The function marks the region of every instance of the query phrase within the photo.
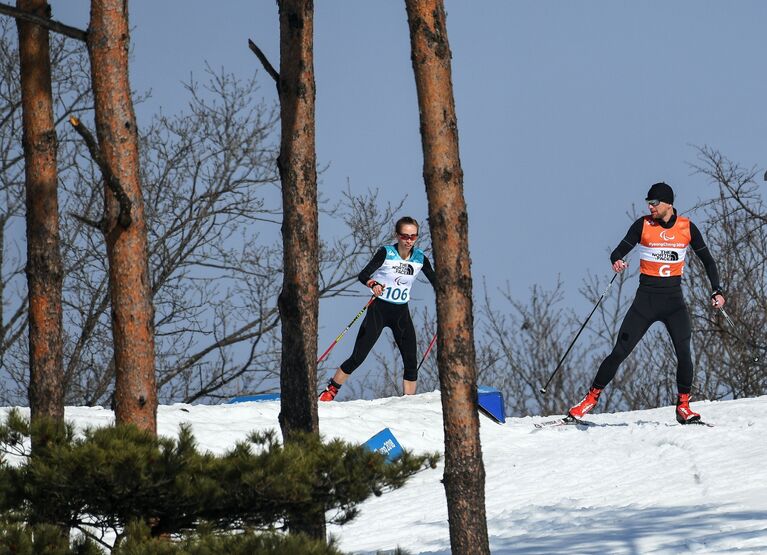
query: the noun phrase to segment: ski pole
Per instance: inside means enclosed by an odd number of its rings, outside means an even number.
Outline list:
[[[437,334],[435,333],[429,345],[418,366],[416,370],[416,372],[417,372],[425,361],[434,345],[437,338]]]
[[[619,273],[616,272],[599,298],[591,312],[583,323],[564,354],[559,361],[558,365],[552,373],[545,385],[540,390],[541,393],[545,394],[550,383],[561,367],[563,362],[576,342],[581,333],[599,305],[608,292]]]
[[[737,333],[735,324],[723,307],[717,306],[721,313],[727,321],[732,329],[731,334],[740,342],[745,346],[752,348],[754,347],[748,343]],[[759,355],[755,355],[751,357],[754,363],[759,362]]]
[[[370,299],[365,305],[357,314],[354,318],[339,335],[319,358],[317,361],[317,365],[326,358],[326,357],[335,346],[343,337],[353,325],[357,320],[374,301],[376,297],[374,294]]]

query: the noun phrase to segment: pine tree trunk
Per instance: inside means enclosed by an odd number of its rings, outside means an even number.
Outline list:
[[[283,213],[282,234],[284,246],[284,280],[279,302],[282,331],[281,394],[282,402],[281,420],[283,435],[287,441],[294,432],[318,433],[316,377],[318,298],[318,228],[315,143],[315,87],[313,69],[313,9],[311,0],[283,0],[279,2],[281,36],[280,59],[281,148],[278,162],[282,185]]]
[[[23,119],[23,144],[25,160],[26,214],[27,232],[27,273],[29,312],[29,354],[30,374],[29,399],[32,419],[45,418],[63,422],[64,415],[62,335],[62,312],[61,297],[63,274],[59,243],[59,228],[57,186],[57,141],[53,111],[48,29],[18,19]],[[18,0],[17,8],[41,17],[49,17],[47,0]]]
[[[315,141],[315,89],[313,59],[313,2],[309,0],[279,0],[280,33],[280,61],[279,82],[281,117],[281,147],[278,163],[282,186],[283,216],[282,228],[284,272],[283,287],[278,299],[282,334],[280,422],[284,440],[289,441],[299,438],[301,433],[318,434],[316,358],[319,287],[317,188]],[[317,538],[325,539],[324,514],[307,520],[295,518],[289,523],[292,531],[301,531]]]
[[[451,78],[450,55],[443,0],[406,0],[412,52],[412,60],[417,90],[424,161],[424,176],[429,207],[429,221],[435,265],[438,276],[436,291],[438,326],[438,362],[444,422],[445,452],[445,481],[452,554],[489,554],[485,506],[485,474],[482,460],[477,403],[476,364],[473,329],[472,282],[468,244],[468,219],[463,191],[463,173],[460,165],[457,124]]]
[[[156,433],[157,394],[154,361],[153,309],[149,279],[146,223],[140,181],[137,129],[128,76],[129,26],[126,0],[92,0],[88,42],[95,106],[96,131],[102,155],[111,171],[117,179],[131,202],[131,222],[127,228],[118,223],[119,207],[114,194],[105,186],[106,224],[105,228],[109,273],[116,380],[114,397],[116,420],[121,423],[129,423]]]

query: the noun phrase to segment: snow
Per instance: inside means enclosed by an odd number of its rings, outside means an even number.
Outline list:
[[[486,471],[486,510],[492,554],[593,554],[767,553],[767,396],[758,398],[691,404],[714,427],[680,426],[674,421],[673,406],[634,412],[589,415],[588,419],[598,425],[584,428],[570,426],[535,430],[533,424],[552,417],[509,418],[502,426],[480,415],[483,457]],[[449,554],[449,533],[441,465],[416,475],[401,489],[366,501],[359,517],[343,527],[333,526],[328,531],[338,538],[340,549],[357,554],[372,554],[401,547],[413,554]],[[443,450],[442,416],[439,392],[406,397],[326,403],[319,405],[320,430],[325,438],[339,437],[360,444],[388,426],[403,447],[418,452]],[[174,436],[182,422],[190,423],[200,447],[220,454],[254,430],[278,429],[279,400],[211,406],[177,404],[158,408],[158,433]],[[113,419],[112,411],[90,407],[69,407],[65,416],[79,427],[108,424]]]

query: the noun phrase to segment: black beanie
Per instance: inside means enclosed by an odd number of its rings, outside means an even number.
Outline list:
[[[672,187],[663,182],[659,182],[652,185],[647,194],[646,201],[654,200],[658,200],[665,203],[673,204],[674,200],[674,193]]]

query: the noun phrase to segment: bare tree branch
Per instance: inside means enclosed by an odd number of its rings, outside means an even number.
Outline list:
[[[69,215],[75,218],[86,225],[102,232],[106,231],[105,227],[106,223],[105,218],[98,221],[92,220],[84,216],[70,212]]]
[[[274,80],[276,84],[278,92],[279,94],[280,88],[280,77],[278,72],[274,68],[265,55],[257,45],[250,39],[248,39],[248,43],[249,47],[254,53],[258,58],[267,72]]]
[[[78,28],[72,27],[46,17],[41,17],[18,9],[12,6],[0,3],[0,14],[8,15],[18,19],[35,23],[50,30],[80,41],[86,42],[88,37],[88,33]]]
[[[93,159],[102,171],[103,177],[107,185],[117,199],[120,207],[118,221],[123,229],[127,229],[131,223],[131,202],[116,176],[115,176],[104,158],[95,138],[85,125],[76,116],[70,116],[69,121],[73,127],[84,140]]]

